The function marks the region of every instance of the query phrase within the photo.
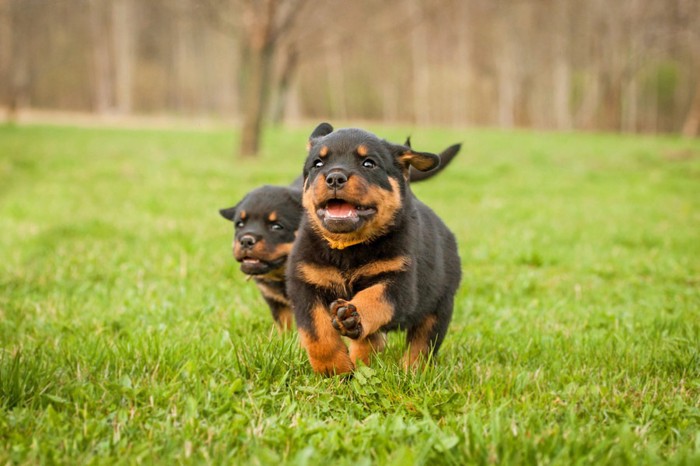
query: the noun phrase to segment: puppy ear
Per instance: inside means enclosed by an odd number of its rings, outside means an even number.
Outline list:
[[[315,140],[319,138],[327,135],[333,132],[333,127],[329,123],[323,122],[317,126],[311,134],[308,141],[307,146],[307,151],[309,151],[314,144]]]
[[[224,208],[219,210],[220,215],[226,219],[232,222],[235,216],[237,206],[232,206],[234,207]]]
[[[314,139],[316,138],[325,136],[329,134],[334,130],[332,126],[328,123],[324,122],[318,125],[314,130],[310,136],[310,139]]]
[[[406,146],[410,148],[411,148],[411,145],[410,136],[407,136],[406,140],[404,144]]]
[[[403,167],[407,169],[411,166],[420,171],[428,171],[438,167],[440,163],[440,159],[438,155],[431,153],[414,151],[409,145],[411,141],[407,141],[409,144],[405,145],[395,145],[390,148],[395,158]]]

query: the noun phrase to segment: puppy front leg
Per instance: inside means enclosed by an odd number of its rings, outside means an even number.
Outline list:
[[[307,353],[311,366],[315,372],[327,375],[343,374],[353,371],[354,365],[348,354],[348,350],[339,333],[334,329],[325,306],[317,302],[309,310],[309,319],[299,323],[299,332],[301,343]]]
[[[390,322],[394,315],[394,306],[388,299],[386,294],[387,284],[382,282],[366,288],[355,294],[351,301],[339,299],[330,304],[330,309],[333,327],[342,335],[357,340],[362,340],[379,331],[381,327]]]

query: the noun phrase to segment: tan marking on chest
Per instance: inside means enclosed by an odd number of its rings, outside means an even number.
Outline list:
[[[366,278],[379,275],[385,273],[399,272],[407,270],[411,262],[410,256],[398,256],[394,258],[375,261],[362,266],[354,270],[351,275],[352,282],[360,278]]]
[[[302,262],[297,265],[297,270],[302,280],[307,283],[320,288],[330,289],[341,295],[346,295],[346,289],[347,281],[341,272],[337,268],[328,266],[323,266]]]
[[[261,281],[256,281],[256,284],[263,296],[286,306],[290,306],[290,303],[287,297],[274,288]]]
[[[411,259],[407,256],[398,256],[394,258],[375,261],[348,271],[342,271],[335,267],[329,266],[324,266],[303,262],[299,263],[297,269],[301,277],[306,283],[322,288],[332,289],[347,295],[347,291],[351,288],[356,281],[363,278],[369,278],[386,273],[401,272],[407,270]]]

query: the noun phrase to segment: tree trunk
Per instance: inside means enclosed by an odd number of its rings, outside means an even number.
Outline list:
[[[272,116],[272,120],[273,124],[278,125],[283,123],[285,119],[290,87],[292,79],[297,68],[298,60],[298,52],[295,46],[290,46],[287,50],[279,79],[277,83],[277,89],[275,103]]]
[[[608,76],[606,83],[605,90],[603,94],[603,125],[602,129],[610,131],[619,131],[621,128],[621,79],[617,76]]]
[[[682,130],[683,137],[692,138],[700,136],[700,77],[696,77],[695,94],[685,119]]]
[[[133,81],[134,45],[133,41],[134,33],[133,26],[134,20],[132,0],[115,0],[112,7],[113,35],[115,62],[115,107],[118,113],[125,114],[131,113],[133,105]]]
[[[413,72],[413,98],[414,122],[422,126],[431,122],[430,96],[430,81],[427,44],[428,40],[426,26],[423,20],[423,9],[421,0],[411,0],[408,5],[411,13],[411,20],[414,25],[411,32],[411,48]]]
[[[10,0],[0,0],[0,84],[0,105],[6,108],[7,112],[6,117],[9,122],[15,122],[10,118],[15,116],[10,114],[10,107],[12,87],[11,82],[11,77],[12,41],[12,30],[11,9]]]
[[[270,73],[274,50],[274,42],[273,31],[277,5],[277,0],[265,0],[260,3],[248,3],[244,16],[247,18],[247,35],[242,42],[244,47],[242,65],[244,75],[242,80],[243,116],[243,123],[241,133],[240,152],[241,156],[254,156],[258,154],[262,129],[262,122],[270,86]]]
[[[262,127],[263,112],[266,104],[269,85],[269,75],[271,63],[271,48],[265,44],[261,46],[252,45],[247,52],[243,66],[246,71],[243,86],[243,123],[241,135],[240,154],[244,156],[252,156],[257,155]]]
[[[103,13],[104,2],[101,0],[91,0],[89,5],[90,13],[90,27],[92,42],[93,74],[94,78],[93,91],[93,108],[99,114],[103,114],[107,113],[111,110],[113,89],[112,76],[110,64],[110,49],[105,28],[105,23]]]
[[[558,26],[554,35],[553,97],[555,124],[556,129],[561,130],[570,130],[572,127],[572,122],[570,106],[571,84],[571,68],[569,64],[569,60],[568,39],[567,35],[570,28],[569,21],[568,2],[561,2],[554,5],[556,18]]]
[[[338,50],[338,46],[333,41],[329,41],[325,49],[324,56],[329,88],[328,104],[330,105],[330,113],[332,118],[344,120],[348,118],[348,112],[346,102],[346,96],[345,92],[346,88],[344,71],[342,58]]]
[[[189,114],[193,109],[192,87],[193,77],[190,75],[195,72],[191,55],[193,39],[192,28],[191,22],[186,20],[180,13],[175,18],[174,26],[173,57],[173,104],[178,114]],[[186,0],[178,0],[174,2],[177,7],[177,11],[184,11],[187,7]]]
[[[498,68],[498,123],[501,128],[512,128],[515,124],[515,109],[517,93],[517,80],[515,66],[514,62],[515,56],[513,49],[513,45],[510,39],[507,31],[505,31],[504,43],[499,57]]]
[[[700,72],[700,44],[700,34],[696,33],[690,36],[692,43],[690,43],[692,59],[692,65],[696,71],[695,78],[695,86],[691,104],[685,117],[682,129],[682,135],[687,138],[699,137],[700,133]],[[700,26],[700,20],[697,19],[699,15],[693,15],[696,19],[696,26]],[[690,8],[687,9],[692,11]]]
[[[630,76],[630,79],[626,86],[625,96],[623,102],[622,124],[621,128],[623,132],[633,133],[637,131],[638,111],[637,99],[638,91],[636,72]]]
[[[9,53],[7,64],[7,87],[6,91],[7,109],[7,122],[12,123],[17,122],[21,108],[27,104],[30,84],[29,47],[30,38],[33,33],[31,19],[31,11],[22,8],[17,0],[8,0],[6,5],[9,23],[9,27],[7,31],[8,42],[6,46]]]
[[[470,44],[474,36],[473,32],[474,20],[469,2],[458,2],[456,6],[457,10],[456,14],[458,18],[463,18],[464,23],[462,27],[457,27],[457,51],[456,55],[457,59],[456,65],[462,78],[460,81],[460,86],[457,94],[452,96],[452,113],[451,124],[472,124],[471,117],[471,113],[469,109],[473,107],[473,78],[476,73],[472,66],[473,60]]]

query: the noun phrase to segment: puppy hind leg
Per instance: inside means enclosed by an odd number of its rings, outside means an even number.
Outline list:
[[[369,365],[370,361],[371,355],[383,351],[386,345],[387,338],[385,332],[376,332],[361,340],[350,340],[350,357],[353,363],[357,364],[357,360],[361,360],[365,365]]]
[[[426,360],[431,350],[430,342],[437,322],[437,317],[434,315],[428,315],[416,326],[407,330],[407,349],[403,359],[403,366],[405,370],[413,369],[417,367],[422,360]]]
[[[407,340],[408,348],[404,356],[403,360],[404,370],[412,369],[427,361],[431,354],[436,355],[444,339],[451,319],[453,302],[453,298],[451,296],[438,306],[438,312],[427,316],[414,327],[408,330],[407,335]]]

